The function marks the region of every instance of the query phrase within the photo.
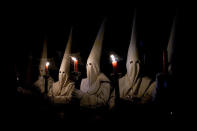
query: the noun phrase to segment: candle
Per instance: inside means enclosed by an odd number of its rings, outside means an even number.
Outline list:
[[[117,61],[113,61],[112,63],[113,67],[113,73],[116,73],[117,69]]]
[[[50,63],[48,62],[46,62],[45,70],[46,74],[47,76],[48,74],[48,67]]]
[[[167,64],[166,59],[166,52],[167,51],[163,50],[163,73],[166,73],[166,65],[167,67],[166,62]]]
[[[75,57],[71,57],[74,62],[74,72],[78,72],[78,61]]]
[[[114,56],[115,55],[112,55],[110,56],[112,60],[113,72],[114,73],[118,72],[117,71],[117,62]]]
[[[78,68],[78,61],[76,61],[78,60],[74,61],[74,71],[77,72]]]

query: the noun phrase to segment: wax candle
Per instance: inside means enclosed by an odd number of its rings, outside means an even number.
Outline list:
[[[112,63],[113,67],[113,73],[116,73],[117,71],[117,61],[113,61]]]
[[[50,63],[48,62],[46,62],[45,70],[46,74],[47,76],[48,74],[48,67]]]
[[[117,62],[114,56],[115,55],[111,55],[112,63],[113,69],[113,73],[116,73],[117,71]]]
[[[78,60],[74,61],[74,71],[77,72],[78,70],[78,61],[76,61]]]
[[[78,72],[78,60],[74,57],[72,57],[72,59],[74,62],[74,72]]]

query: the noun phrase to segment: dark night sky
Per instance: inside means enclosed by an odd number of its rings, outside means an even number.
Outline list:
[[[15,13],[13,18],[14,22],[14,26],[13,33],[15,41],[13,44],[15,56],[15,64],[19,71],[24,73],[27,68],[28,59],[28,55],[32,53],[33,63],[33,70],[37,73],[37,66],[42,48],[43,40],[47,38],[48,50],[48,57],[53,58],[56,63],[56,67],[59,68],[62,56],[66,46],[66,44],[71,27],[73,28],[73,34],[72,53],[80,52],[80,67],[82,72],[86,73],[85,68],[86,61],[95,39],[99,28],[103,20],[106,19],[104,42],[103,44],[102,69],[108,76],[112,70],[110,65],[109,56],[110,52],[114,52],[120,57],[119,70],[121,72],[125,72],[125,65],[127,54],[127,52],[131,36],[132,23],[134,11],[134,8],[112,8],[108,7],[102,8],[97,7],[93,8],[64,7],[66,8],[54,9],[56,8],[37,10],[36,8],[31,10],[22,10]],[[138,38],[143,44],[142,48],[145,52],[147,56],[147,61],[146,66],[147,74],[154,76],[157,72],[161,71],[161,49],[167,45],[168,40],[173,19],[177,11],[181,19],[182,15],[183,9],[169,8],[137,8],[137,16]],[[50,72],[57,72],[58,68]],[[37,77],[34,72],[34,80]],[[58,52],[60,53],[58,57]]]

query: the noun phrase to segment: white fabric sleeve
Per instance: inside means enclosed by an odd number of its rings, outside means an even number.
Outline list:
[[[156,93],[156,81],[152,83],[144,95],[144,96],[141,101],[143,103],[147,103],[153,101],[155,97]]]
[[[92,94],[84,93],[83,97],[82,97],[80,102],[80,106],[87,107],[94,107],[92,108],[96,107],[105,106],[108,102],[110,94],[110,88],[111,88],[109,83],[101,83],[99,90],[94,94]]]

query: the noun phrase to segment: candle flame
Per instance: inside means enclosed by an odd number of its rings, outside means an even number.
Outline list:
[[[110,56],[112,60],[112,62],[116,62],[115,56],[113,54],[111,55]]]
[[[77,60],[75,57],[72,57],[70,58],[74,61],[78,61]]]
[[[51,64],[48,62],[46,62],[46,66],[49,66]]]

